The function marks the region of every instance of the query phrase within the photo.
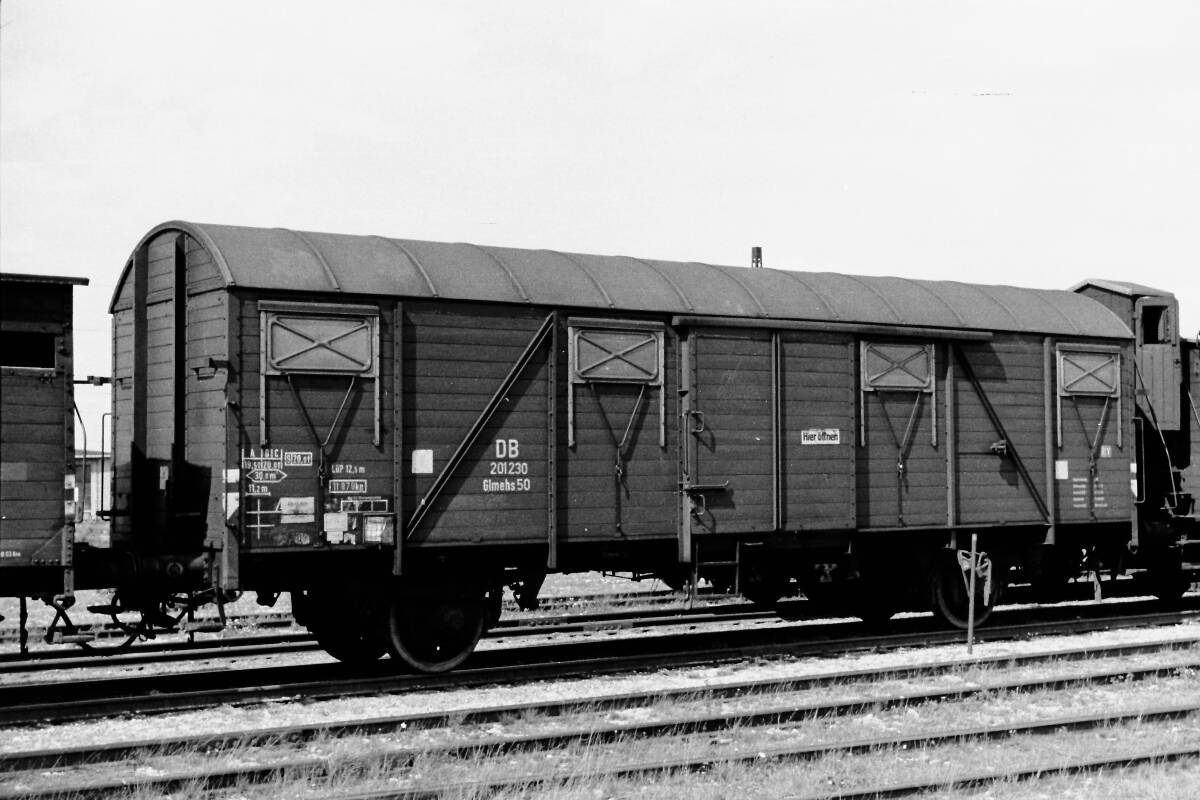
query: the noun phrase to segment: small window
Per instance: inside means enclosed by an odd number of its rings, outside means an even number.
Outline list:
[[[0,366],[5,367],[43,369],[54,369],[56,365],[56,335],[52,333],[21,331],[0,331]]]
[[[862,342],[861,347],[861,387],[863,391],[908,391],[933,392],[934,352],[932,344]]]
[[[649,329],[615,329],[584,327],[571,327],[572,381],[577,382],[611,382],[661,384],[662,331]]]
[[[265,370],[267,374],[299,373],[374,376],[376,365],[376,317],[365,315],[292,314],[268,311],[264,312]]]
[[[1058,361],[1059,395],[1117,396],[1120,379],[1120,354],[1113,352],[1100,352],[1068,350],[1064,349],[1058,352]]]
[[[1140,317],[1142,340],[1142,344],[1159,344],[1171,342],[1172,337],[1169,314],[1167,306],[1152,306],[1148,305],[1141,308]]]

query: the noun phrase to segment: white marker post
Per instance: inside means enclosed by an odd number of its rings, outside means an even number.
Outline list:
[[[970,565],[970,573],[968,581],[969,596],[968,601],[967,655],[973,655],[976,580],[977,568],[977,533],[973,532],[971,536]]]

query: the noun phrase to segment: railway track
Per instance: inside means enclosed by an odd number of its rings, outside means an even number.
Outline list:
[[[443,675],[398,675],[386,662],[363,669],[339,664],[313,664],[226,671],[189,672],[62,682],[26,683],[0,686],[0,723],[9,725],[43,720],[59,722],[123,714],[172,711],[224,704],[245,704],[281,698],[320,699],[471,686],[579,675],[620,673],[661,667],[734,661],[751,657],[796,656],[962,642],[962,632],[939,629],[931,618],[919,617],[897,620],[893,633],[863,637],[861,625],[842,622],[768,626],[574,642],[539,643],[480,651],[460,671]],[[1119,617],[1099,606],[1076,609],[1039,609],[1036,615],[1001,611],[985,633],[989,641],[1124,627],[1174,624],[1200,616],[1200,602],[1183,611],[1161,612],[1146,603],[1130,603]]]
[[[464,725],[481,725],[534,716],[563,717],[576,713],[638,708],[675,700],[726,700],[808,690],[858,681],[939,676],[972,668],[998,670],[1055,662],[1073,662],[1198,650],[1199,638],[1077,648],[1017,656],[1009,655],[924,663],[884,669],[863,669],[825,673],[815,676],[732,682],[695,688],[605,695],[576,699],[487,706],[413,715],[400,715],[346,722],[272,727],[220,735],[182,736],[88,747],[70,747],[0,755],[0,772],[94,764],[189,750],[221,751],[237,747],[273,744],[301,744],[315,739],[353,734],[372,735]],[[612,726],[607,732],[591,726],[586,734],[604,741],[620,731],[634,736],[661,733],[673,729],[699,731],[750,723],[757,719],[848,714],[870,708],[894,707],[936,700],[959,699],[998,689],[1024,691],[1170,674],[1186,668],[1200,668],[1200,651],[1188,658],[1113,670],[1094,669],[1067,676],[1005,684],[984,684],[863,699],[709,717],[670,720],[639,727]],[[566,744],[585,733],[562,733],[516,745],[528,749]],[[475,749],[508,748],[514,740],[491,739],[474,745]]]
[[[198,641],[161,639],[136,644],[117,652],[95,652],[63,647],[36,650],[30,653],[0,653],[0,677],[6,674],[99,666],[109,667],[221,657],[231,655],[252,656],[311,652],[319,650],[311,634],[296,627],[289,612],[231,617],[231,630],[241,626],[250,631],[292,628],[291,632],[223,635]],[[506,602],[506,615],[486,636],[490,638],[517,637],[542,633],[566,633],[591,629],[590,625],[634,626],[643,627],[670,624],[669,617],[723,613],[769,618],[775,614],[743,602],[738,595],[720,594],[703,588],[695,599],[703,605],[696,609],[681,592],[657,591],[545,597],[539,613],[520,612],[511,602]],[[783,615],[791,619],[828,617],[825,612],[801,599],[782,601]],[[1105,597],[1137,597],[1142,587],[1132,580],[1124,579],[1110,583],[1105,590]],[[1075,583],[1069,593],[1071,600],[1087,600],[1094,589],[1091,583]],[[1010,588],[1008,606],[1029,601],[1025,587]],[[0,627],[0,641],[16,641],[15,627]],[[102,626],[97,632],[101,639],[123,635],[117,628]],[[579,608],[612,608],[616,610],[577,614]]]
[[[253,656],[313,652],[321,649],[306,631],[284,634],[239,636],[208,642],[172,642],[148,644],[110,655],[69,651],[53,651],[30,658],[20,657],[0,658],[0,675],[55,670],[94,667],[113,667],[240,656]],[[692,608],[645,608],[590,614],[561,614],[552,616],[504,618],[486,634],[489,639],[504,639],[634,628],[649,628],[688,623],[703,624],[721,621],[767,619],[775,617],[775,612],[747,603],[731,603],[723,605],[708,605]]]
[[[860,670],[809,677],[751,681],[665,692],[646,692],[557,702],[485,707],[337,724],[266,729],[219,736],[197,736],[109,745],[101,748],[68,748],[0,755],[0,775],[20,785],[22,772],[126,761],[137,763],[172,753],[205,752],[206,758],[219,759],[223,753],[236,753],[237,766],[178,769],[136,781],[137,790],[166,793],[180,790],[207,791],[304,775],[310,780],[349,770],[370,774],[405,772],[419,762],[477,763],[531,754],[625,745],[642,740],[737,731],[961,701],[982,696],[1029,694],[1167,677],[1200,668],[1200,640],[1176,640],[915,665],[889,670]],[[390,789],[386,795],[371,791],[338,797],[404,797],[480,796],[508,789],[550,788],[578,781],[655,779],[673,773],[706,771],[738,764],[809,761],[832,756],[943,746],[949,743],[999,739],[1140,722],[1183,719],[1200,714],[1200,697],[1139,710],[1047,716],[982,726],[957,726],[952,730],[785,746],[714,756],[711,752],[585,772],[552,769],[540,774]],[[410,738],[437,728],[462,729],[539,718],[556,720],[553,731],[519,735],[462,736],[445,745],[387,745],[360,757],[298,755],[295,746],[332,737],[399,734]],[[897,692],[878,682],[900,678],[937,678],[979,669],[994,671],[1049,664],[1060,669],[1037,678],[973,680]],[[32,792],[0,794],[0,800],[103,797],[132,788],[129,778],[89,779]],[[644,722],[612,722],[593,719],[606,712],[673,704],[698,707],[701,711],[675,712]],[[858,688],[851,696],[833,700],[814,699],[812,690],[825,687]],[[1158,760],[1200,756],[1200,746],[1141,756]],[[1097,660],[1156,655],[1154,663],[1096,665]],[[1080,769],[1116,763],[1111,759],[1058,767]],[[1083,660],[1091,663],[1067,670],[1060,667]],[[247,748],[267,751],[247,758]],[[738,706],[732,711],[721,707],[731,701]],[[994,773],[969,779],[997,779]],[[920,789],[942,786],[945,782],[922,785]],[[849,794],[845,797],[882,796],[877,794]]]
[[[629,592],[613,592],[571,595],[555,595],[541,598],[539,612],[521,612],[512,600],[505,598],[504,612],[536,618],[538,614],[555,614],[578,613],[580,609],[595,608],[652,607],[686,603],[686,594],[672,590],[648,590]],[[226,626],[229,630],[293,628],[297,626],[290,612],[263,611],[255,613],[227,615]],[[83,623],[76,626],[80,633],[93,634],[98,640],[121,639],[128,635],[126,631],[109,622],[92,624]],[[713,591],[703,586],[695,597],[704,602],[727,602],[737,600],[737,596]],[[0,628],[0,644],[17,643],[20,637],[20,630],[15,624],[2,624]],[[196,615],[194,622],[213,624],[220,622],[215,615]],[[0,654],[0,660],[9,659],[20,654]],[[41,639],[31,632],[31,638]]]

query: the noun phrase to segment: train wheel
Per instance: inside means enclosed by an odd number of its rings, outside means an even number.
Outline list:
[[[1151,594],[1167,603],[1173,603],[1179,600],[1190,587],[1190,576],[1184,571],[1182,555],[1178,549],[1169,549],[1153,560],[1148,570],[1148,577]]]
[[[485,612],[484,629],[489,630],[495,627],[498,623],[502,615],[503,597],[503,585],[497,585],[489,588],[485,596]]]
[[[743,597],[754,604],[772,609],[780,599],[789,594],[792,580],[775,565],[767,562],[762,556],[745,559],[741,565],[741,572],[738,583],[739,590]]]
[[[741,593],[750,603],[767,608],[773,608],[788,591],[788,582],[786,578],[779,576],[754,576],[748,579],[743,577],[740,587]]]
[[[812,582],[805,585],[804,594],[817,610],[835,616],[856,617],[872,629],[884,629],[898,610],[887,585],[882,583],[867,583],[862,580],[840,583],[824,583]],[[867,590],[868,585],[875,588]]]
[[[318,643],[328,654],[345,663],[360,664],[374,662],[384,655],[387,650],[387,644],[380,631],[374,626],[362,627],[351,624],[346,619],[340,622],[331,620],[327,625],[323,624],[311,629]]]
[[[376,661],[386,653],[388,641],[385,634],[384,595],[380,585],[365,584],[361,586],[338,585],[302,592],[293,592],[293,610],[313,635],[320,646],[330,655],[342,662],[360,664]]]
[[[394,655],[415,671],[427,673],[445,672],[459,665],[470,656],[482,635],[487,614],[484,591],[452,586],[450,591],[430,588],[420,591],[399,592],[393,599],[388,620],[389,643]]]
[[[964,629],[968,627],[969,606],[970,552],[958,550],[945,550],[938,553],[935,557],[931,572],[932,607],[935,614],[954,627]],[[979,626],[990,616],[1000,596],[1003,580],[1002,574],[987,553],[979,552],[977,557],[974,622]]]
[[[1022,571],[1031,588],[1035,601],[1041,603],[1050,603],[1061,602],[1067,595],[1067,590],[1072,578],[1085,573],[1084,557],[1087,551],[1077,547],[1043,544],[1030,549],[1025,555]]]

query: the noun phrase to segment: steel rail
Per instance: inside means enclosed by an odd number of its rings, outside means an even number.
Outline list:
[[[721,767],[811,761],[837,754],[855,755],[890,750],[936,747],[956,743],[1085,730],[1116,725],[1184,719],[1200,713],[1200,705],[1191,702],[1166,704],[1128,712],[1069,715],[948,730],[935,733],[868,738],[800,746],[781,746],[717,756],[706,755],[636,763],[613,768],[540,774],[403,789],[376,790],[338,795],[339,800],[378,798],[415,798],[489,795],[502,790],[556,787],[590,781],[647,779],[682,773],[706,772]],[[74,798],[109,797],[116,791],[147,790],[167,793],[186,788],[208,791],[251,783],[276,782],[298,774],[310,779],[348,768],[370,768],[390,771],[410,768],[418,757],[503,757],[523,748],[505,747],[500,739],[457,748],[392,750],[360,757],[305,757],[219,771],[206,767],[144,780],[99,781],[38,791],[0,792],[0,800],[50,800],[63,797]],[[621,740],[600,735],[588,739],[586,732],[579,738],[557,743],[549,736],[538,743],[549,747],[583,743],[608,744]],[[746,717],[747,724],[768,726],[792,720],[767,717],[760,721]],[[662,728],[649,735],[668,735],[694,731]],[[695,732],[727,729],[729,724],[719,719],[716,728],[697,728]],[[1200,745],[1174,752],[1200,756]],[[639,736],[630,729],[630,740]],[[943,785],[933,780],[931,786]]]
[[[893,668],[852,670],[813,676],[752,681],[660,691],[627,693],[565,701],[524,703],[312,725],[285,726],[220,734],[211,734],[5,753],[0,753],[0,773],[103,763],[192,751],[214,752],[232,748],[304,743],[312,740],[351,735],[374,735],[457,726],[490,724],[510,720],[642,708],[665,702],[714,701],[809,690],[825,686],[861,683],[867,686],[888,679],[940,676],[974,668],[1015,668],[1027,665],[1167,652],[1200,645],[1200,638],[1030,654],[926,663]],[[920,703],[959,700],[991,692],[1029,692],[1173,675],[1187,669],[1200,669],[1200,659],[1125,667],[1096,668],[1048,677],[1004,682],[977,682],[947,689],[921,690],[832,702],[788,703],[746,712],[681,716],[648,724],[595,726],[528,737],[496,737],[438,749],[440,755],[465,757],[563,747],[583,742],[604,743],[627,738],[714,731],[742,725],[764,725],[901,707]]]
[[[119,653],[88,652],[63,648],[35,651],[28,654],[12,653],[0,654],[0,674],[74,668],[118,666],[228,656],[277,654],[318,650],[308,632],[278,634],[253,634],[208,639],[200,641],[160,641],[135,645]],[[598,603],[619,608],[627,604],[655,606],[684,601],[685,596],[675,591],[544,597],[542,611]],[[525,635],[525,628],[601,619],[602,614],[578,614],[574,620],[567,620],[570,614],[534,615],[502,619],[497,627],[505,632],[484,634],[491,639]],[[835,613],[805,599],[792,599],[782,601],[782,615],[789,619],[809,618],[814,619],[838,617]],[[1121,579],[1104,591],[1109,598],[1145,596],[1136,579]],[[710,612],[740,604],[739,596],[713,592],[702,589],[700,593]],[[1022,594],[1022,586],[1006,590],[1006,601],[1001,607],[1009,607],[1028,601]],[[1077,600],[1089,600],[1094,589],[1091,583],[1072,584]],[[681,609],[662,611],[663,615],[688,613]],[[604,613],[634,615],[636,611]],[[649,618],[656,612],[645,610],[643,616]],[[541,632],[556,632],[552,626]]]
[[[728,662],[754,657],[816,655],[962,642],[962,632],[939,629],[931,618],[902,619],[904,632],[870,636],[846,636],[862,629],[857,624],[839,623],[680,633],[644,637],[535,644],[477,652],[458,672],[435,675],[397,675],[385,662],[358,669],[339,664],[315,664],[230,671],[185,672],[160,675],[0,686],[0,724],[10,725],[38,721],[62,722],[129,713],[176,711],[226,704],[243,705],[281,698],[321,699],[491,685],[500,682],[630,672],[647,669]],[[1175,624],[1200,617],[1200,611],[1057,620],[986,628],[990,640],[998,640],[1136,626]]]
[[[74,651],[0,663],[0,675],[17,673],[82,668],[105,668],[138,664],[271,654],[312,652],[322,650],[310,633],[297,633],[277,636],[257,635],[216,640],[206,643],[166,643],[110,655],[80,655]],[[486,634],[488,638],[500,640],[532,636],[607,630],[661,627],[678,624],[703,624],[712,622],[774,618],[775,612],[755,607],[748,602],[721,606],[669,609],[640,609],[592,614],[573,614],[502,620]]]
[[[1120,756],[1064,762],[1046,762],[1016,770],[998,773],[990,772],[945,779],[940,782],[898,784],[853,791],[788,797],[780,800],[877,800],[923,794],[931,791],[944,790],[955,791],[982,788],[1006,781],[1021,782],[1062,775],[1071,775],[1108,770],[1124,769],[1200,758],[1200,746],[1169,749],[1151,749]]]
[[[548,788],[599,780],[644,780],[673,774],[707,772],[724,767],[810,761],[837,754],[853,755],[895,749],[908,749],[941,746],[963,742],[1011,738],[1017,735],[1045,735],[1067,730],[1081,731],[1120,724],[1174,720],[1200,713],[1200,708],[1193,704],[1172,704],[1130,713],[1064,716],[1025,723],[1008,723],[924,735],[890,737],[796,747],[783,746],[727,756],[653,760],[605,770],[590,768],[583,772],[546,774],[476,782],[462,782],[422,788],[377,790],[339,795],[339,800],[429,800],[445,797],[486,795],[510,789],[527,791],[532,788]],[[1200,745],[1160,754],[1160,759],[1200,757]]]
[[[642,592],[604,593],[542,597],[540,611],[550,611],[594,604],[618,607],[637,603],[652,605],[686,601],[686,594],[672,590],[655,590]],[[269,612],[227,616],[228,627],[235,628],[239,626],[272,628],[296,625],[290,612]],[[110,621],[96,624],[83,623],[75,626],[78,631],[85,633],[95,633],[98,638],[118,638],[129,635],[127,631],[115,626]],[[14,625],[0,625],[0,642],[16,642],[19,637],[19,628]],[[704,590],[699,593],[706,601],[736,600],[738,596]],[[219,617],[208,615],[197,615],[194,621],[199,623],[218,622]],[[23,659],[21,654],[0,654],[0,662]],[[506,600],[507,611],[514,612],[518,610],[515,603]],[[160,635],[183,635],[187,631],[164,632]]]

